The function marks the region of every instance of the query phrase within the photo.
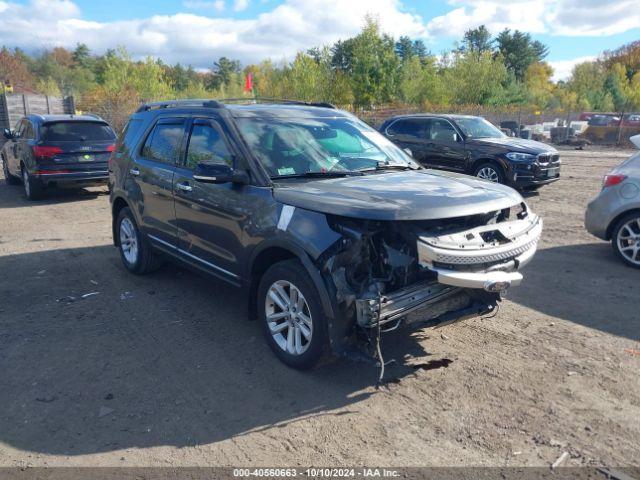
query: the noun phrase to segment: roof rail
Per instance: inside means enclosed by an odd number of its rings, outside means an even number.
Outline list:
[[[209,99],[188,99],[186,100],[175,100],[155,102],[145,103],[140,106],[136,112],[136,113],[156,109],[168,108],[193,107],[218,108],[224,108],[223,104],[215,100]]]
[[[296,100],[286,99],[282,99],[263,97],[256,97],[254,98],[229,98],[219,99],[218,102],[229,103],[237,103],[241,102],[254,103],[276,103],[296,105],[300,105],[311,106],[335,109],[338,107],[330,103],[326,102],[309,102]]]

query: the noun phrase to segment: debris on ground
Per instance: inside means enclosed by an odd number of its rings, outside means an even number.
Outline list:
[[[635,356],[640,356],[640,350],[633,349],[629,348],[627,348],[623,350],[625,351],[625,352]]]
[[[560,466],[566,461],[569,456],[568,452],[564,451],[558,458],[551,466],[552,469],[554,469]]]
[[[114,409],[103,406],[101,406],[99,410],[98,417],[103,417],[110,414],[114,412]]]
[[[85,294],[80,297],[83,299],[87,298],[91,296],[97,295],[101,292],[92,292]]]
[[[442,339],[445,340],[449,340],[449,337],[443,333],[440,334]]]
[[[51,395],[53,396],[40,397],[36,397],[36,401],[44,403],[50,403],[56,400],[57,398],[58,397]]]
[[[120,300],[127,300],[133,298],[133,294],[131,292],[127,291],[126,291],[120,294]]]

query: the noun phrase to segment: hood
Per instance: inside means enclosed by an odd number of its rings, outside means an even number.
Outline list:
[[[289,181],[278,183],[274,189],[274,197],[279,202],[308,210],[348,217],[376,220],[425,220],[463,216],[489,212],[509,207],[520,203],[524,200],[516,191],[509,187],[477,179],[469,176],[449,172],[430,170],[395,172],[368,175],[303,181]]]
[[[537,154],[545,152],[556,152],[556,150],[551,146],[541,142],[513,137],[496,137],[494,138],[481,138],[471,139],[467,141],[468,145],[486,146],[497,147],[502,147],[506,151],[515,151],[527,153],[533,153]]]

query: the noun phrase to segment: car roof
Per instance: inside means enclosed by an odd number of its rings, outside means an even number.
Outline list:
[[[465,118],[483,118],[478,116],[473,115],[457,114],[450,114],[428,113],[415,113],[413,114],[405,114],[393,116],[388,120],[397,120],[407,118],[426,118],[435,117],[448,119],[453,120]]]
[[[350,113],[337,109],[333,105],[326,103],[316,103],[286,100],[281,101],[268,99],[264,100],[242,99],[214,100],[203,99],[156,102],[141,105],[135,114],[192,114],[196,113],[203,114],[214,112],[219,113],[223,111],[235,118],[261,117],[282,118],[325,118],[352,117]]]
[[[348,112],[332,108],[308,105],[284,104],[259,104],[237,105],[225,105],[233,117],[265,117],[263,116],[272,117],[285,118],[290,117],[313,118],[323,118],[348,117],[352,115]]]
[[[87,114],[75,115],[77,114],[31,114],[26,117],[30,120],[44,123],[60,121],[72,121],[108,123],[97,115]]]

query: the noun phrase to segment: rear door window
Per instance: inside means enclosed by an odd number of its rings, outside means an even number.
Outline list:
[[[184,121],[179,120],[174,122],[163,121],[157,124],[147,138],[142,150],[142,156],[149,159],[168,164],[175,164],[184,134]]]
[[[386,130],[387,134],[394,137],[409,139],[417,139],[424,138],[424,133],[427,120],[423,119],[403,119],[393,122]]]
[[[94,122],[69,121],[65,122],[61,121],[44,124],[42,128],[42,138],[45,142],[68,141],[80,141],[84,142],[97,141],[111,141],[115,139],[115,135],[113,131],[106,123]]]

